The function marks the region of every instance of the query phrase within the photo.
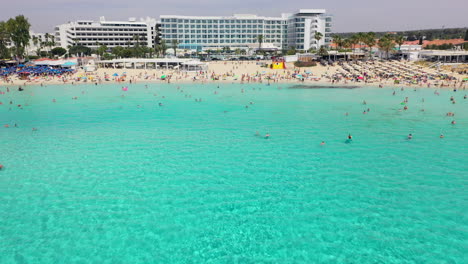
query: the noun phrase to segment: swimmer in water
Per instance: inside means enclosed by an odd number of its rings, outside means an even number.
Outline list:
[[[409,134],[407,138],[408,138],[408,140],[412,139],[413,138],[412,134]]]
[[[450,123],[453,125],[457,124],[456,123],[456,121],[454,120]]]
[[[319,144],[323,146],[324,144],[325,146],[325,142],[323,141]]]
[[[464,99],[467,99],[467,95],[464,95]]]
[[[350,133],[348,136],[348,140],[352,140],[352,135]]]
[[[163,104],[161,103],[159,103],[159,106],[163,106]]]
[[[443,137],[444,139],[444,135],[442,133],[439,137],[442,139]]]
[[[37,131],[39,129],[35,128],[32,128],[32,131]]]
[[[269,139],[270,135],[268,132],[265,136],[265,139]]]
[[[409,108],[406,106],[404,106],[404,110],[407,110]]]

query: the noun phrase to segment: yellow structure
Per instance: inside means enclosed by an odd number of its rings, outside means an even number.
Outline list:
[[[271,68],[274,69],[286,69],[286,66],[284,58],[277,58],[273,59],[273,60]]]

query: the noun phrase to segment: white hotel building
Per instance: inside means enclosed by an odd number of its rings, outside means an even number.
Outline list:
[[[177,40],[179,44],[179,48],[186,49],[195,49],[200,50],[217,49],[228,47],[232,49],[241,48],[241,49],[258,48],[257,36],[262,35],[263,39],[262,49],[268,49],[279,50],[294,47],[298,50],[307,50],[311,48],[317,48],[323,45],[328,45],[331,40],[331,27],[332,17],[325,14],[326,10],[322,9],[301,9],[297,13],[291,14],[284,14],[280,17],[265,17],[254,15],[237,15],[226,17],[208,17],[190,16],[162,15],[160,27],[162,39],[166,41],[170,46],[173,40]],[[319,42],[315,38],[315,32],[320,32],[323,36]]]
[[[154,40],[157,33],[155,19],[147,18],[144,20],[137,21],[135,18],[131,18],[127,21],[106,21],[104,17],[100,17],[100,21],[81,20],[60,25],[55,27],[55,40],[59,46],[66,48],[75,45],[83,45],[91,48],[95,48],[101,45],[105,45],[109,48],[120,46],[125,47],[134,45],[137,41],[143,46],[154,47]]]

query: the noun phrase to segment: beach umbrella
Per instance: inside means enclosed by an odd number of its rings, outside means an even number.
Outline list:
[[[114,73],[113,76],[120,76],[116,73]]]
[[[166,75],[162,75],[161,78],[161,79],[165,79],[167,76]]]
[[[464,78],[463,81],[468,81],[468,78]]]

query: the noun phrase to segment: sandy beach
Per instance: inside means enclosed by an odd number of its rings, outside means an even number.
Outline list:
[[[342,65],[326,66],[319,65],[312,67],[294,67],[293,63],[286,63],[286,69],[281,70],[262,67],[262,63],[271,63],[271,61],[242,61],[238,62],[226,61],[208,62],[208,70],[204,72],[189,72],[167,69],[146,69],[100,68],[93,72],[86,72],[79,70],[74,74],[66,76],[56,76],[36,77],[26,80],[22,80],[15,76],[9,78],[6,82],[4,79],[0,80],[0,85],[9,86],[17,86],[58,84],[109,83],[115,83],[119,84],[148,82],[149,83],[231,83],[293,83],[342,86],[346,85],[359,86],[375,86],[386,87],[390,86],[401,87],[433,87],[466,89],[467,83],[460,81],[467,77],[456,73],[428,68],[420,68],[425,72],[432,74],[447,74],[457,79],[450,81],[443,80],[429,81],[423,83],[403,82],[396,85],[393,78],[370,78],[366,81],[349,78],[344,78],[333,81],[333,76],[340,73]],[[401,64],[413,67],[413,63],[405,62]],[[293,74],[306,76],[302,79],[296,78]],[[164,74],[167,78],[161,78]]]

